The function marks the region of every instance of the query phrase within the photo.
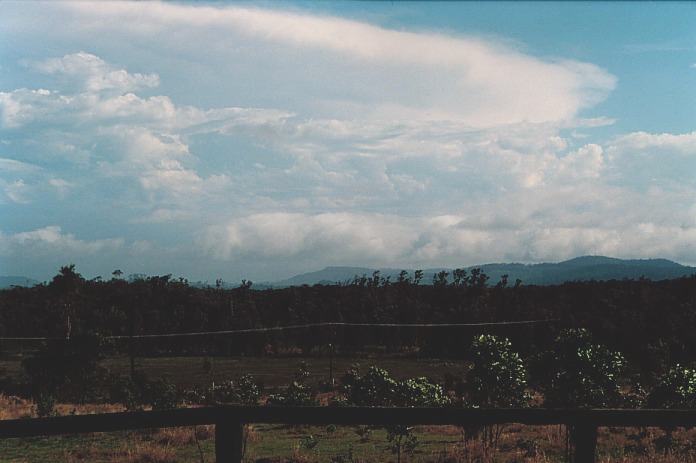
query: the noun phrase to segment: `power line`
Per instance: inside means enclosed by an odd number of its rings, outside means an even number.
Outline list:
[[[268,327],[213,331],[155,334],[105,336],[104,339],[142,339],[188,337],[256,333],[274,332],[278,331],[325,327],[362,327],[367,328],[371,327],[378,328],[443,328],[501,326],[528,325],[556,322],[560,319],[542,319],[540,320],[506,321],[500,322],[456,323],[364,323],[338,322],[327,322]],[[54,340],[65,339],[56,337],[0,337],[0,340],[19,341],[30,340],[35,341]]]

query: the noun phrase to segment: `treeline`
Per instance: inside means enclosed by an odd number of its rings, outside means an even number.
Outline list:
[[[504,279],[492,285],[481,271],[444,273],[436,275],[432,285],[417,284],[418,275],[403,274],[394,282],[377,275],[357,277],[344,285],[294,287],[279,289],[254,290],[249,282],[235,289],[192,287],[186,280],[163,276],[142,277],[128,282],[116,273],[111,280],[86,280],[71,266],[65,266],[48,284],[0,291],[0,337],[64,337],[91,334],[114,336],[229,330],[326,322],[368,323],[476,323],[530,320],[551,320],[542,324],[465,328],[316,328],[235,335],[141,340],[136,343],[123,342],[122,349],[137,349],[141,355],[158,353],[241,354],[316,353],[332,343],[339,354],[373,348],[389,352],[404,352],[437,357],[460,357],[466,354],[468,344],[462,341],[484,332],[509,337],[521,354],[526,356],[547,349],[562,328],[587,328],[600,343],[622,352],[640,372],[654,372],[668,364],[689,362],[696,357],[696,277],[662,281],[636,280],[568,283],[556,286],[526,286],[520,282],[511,285]],[[9,349],[13,344],[3,341],[0,349]]]

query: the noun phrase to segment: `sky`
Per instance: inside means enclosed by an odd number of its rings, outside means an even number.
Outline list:
[[[568,2],[342,2],[166,3],[0,2],[0,274],[49,279],[60,266],[73,262],[85,277],[109,277],[116,268],[127,274],[171,274],[192,280],[269,281],[334,265],[405,268],[459,267],[491,262],[554,262],[582,255],[604,255],[623,258],[665,258],[696,265],[696,3]]]

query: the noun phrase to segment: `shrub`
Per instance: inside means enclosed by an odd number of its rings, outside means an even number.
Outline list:
[[[150,405],[155,410],[160,410],[176,408],[180,401],[180,396],[175,385],[163,377],[155,380],[148,382],[146,388],[144,396],[144,402]]]
[[[101,337],[89,335],[84,335],[65,340],[53,340],[48,342],[33,356],[23,360],[22,365],[28,379],[31,396],[35,398],[42,394],[48,394],[55,396],[57,400],[75,402],[96,401],[102,397],[107,381],[107,371],[97,363],[103,358],[104,341]]]
[[[537,358],[535,363],[536,381],[539,389],[544,393],[546,407],[608,407],[617,406],[622,403],[619,380],[625,369],[626,363],[622,354],[612,351],[605,346],[593,343],[589,332],[584,329],[563,330],[558,337],[553,350],[544,353]]]
[[[358,371],[357,366],[353,366],[342,378],[342,389],[348,403],[357,406],[387,406],[394,405],[396,390],[398,385],[397,381],[390,377],[386,370],[373,366],[370,367],[365,375],[361,376]]]
[[[513,350],[509,340],[492,335],[481,335],[473,339],[470,350],[472,365],[461,388],[464,395],[461,402],[467,406],[491,408],[504,408],[521,407],[527,405],[530,396],[526,393],[527,383],[527,373],[524,363],[517,352]],[[503,429],[503,425],[492,426],[470,426],[463,428],[464,436],[473,436],[480,435],[484,452],[496,448]]]
[[[36,398],[36,413],[38,417],[47,417],[56,415],[55,406],[56,402],[55,397],[49,394],[45,393],[40,393]]]
[[[692,409],[696,408],[696,369],[691,368],[687,368],[677,364],[659,379],[657,383],[648,396],[647,401],[648,406],[652,408],[675,408]]]
[[[221,402],[243,405],[257,405],[262,391],[262,385],[255,380],[252,375],[247,374],[240,377],[238,379],[229,381],[213,388],[213,397]]]
[[[466,396],[464,400],[466,405],[490,408],[503,408],[522,407],[528,403],[529,397],[526,391],[527,385],[527,373],[524,363],[517,352],[513,350],[509,340],[492,335],[480,335],[474,339],[471,346],[472,366],[466,376],[466,381],[463,388]]]
[[[268,405],[287,406],[312,406],[317,405],[314,391],[307,383],[309,376],[309,372],[306,365],[303,361],[295,375],[294,379],[288,387],[281,393],[273,394],[268,397]]]
[[[140,371],[136,371],[133,377],[127,377],[113,378],[109,392],[109,398],[114,403],[121,403],[129,410],[137,409],[147,404],[154,409],[158,410],[176,408],[181,401],[181,395],[175,385],[165,378],[160,378],[152,380],[148,379],[146,375]]]
[[[356,367],[351,368],[343,378],[342,384],[347,404],[359,406],[371,406],[430,407],[444,406],[450,403],[449,399],[441,386],[432,382],[424,377],[415,378],[399,381],[391,378],[386,370],[372,366],[368,370],[366,374],[361,376]],[[412,428],[404,425],[387,426],[387,439],[390,449],[397,457],[397,462],[401,461],[402,452],[413,453],[418,445],[417,437],[412,433]]]

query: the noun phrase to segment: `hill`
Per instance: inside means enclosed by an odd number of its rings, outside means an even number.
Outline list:
[[[490,277],[490,282],[495,283],[504,275],[508,275],[508,280],[512,283],[519,278],[524,284],[541,285],[559,284],[569,281],[612,280],[645,278],[657,281],[696,274],[696,267],[685,266],[666,259],[620,259],[601,256],[583,256],[557,263],[524,264],[518,263],[491,263],[466,267],[466,269],[479,268]],[[284,280],[267,283],[269,287],[282,287],[321,284],[335,284],[352,280],[356,276],[371,275],[378,270],[383,277],[389,276],[393,282],[401,270],[390,268],[375,269],[373,268],[332,266],[318,271],[300,274]],[[451,272],[451,268],[432,268],[424,270],[423,284],[430,284],[435,274],[442,270]],[[414,270],[407,270],[412,276]]]
[[[9,287],[16,286],[30,287],[40,283],[33,279],[27,277],[21,276],[0,276],[0,289],[11,288]]]

